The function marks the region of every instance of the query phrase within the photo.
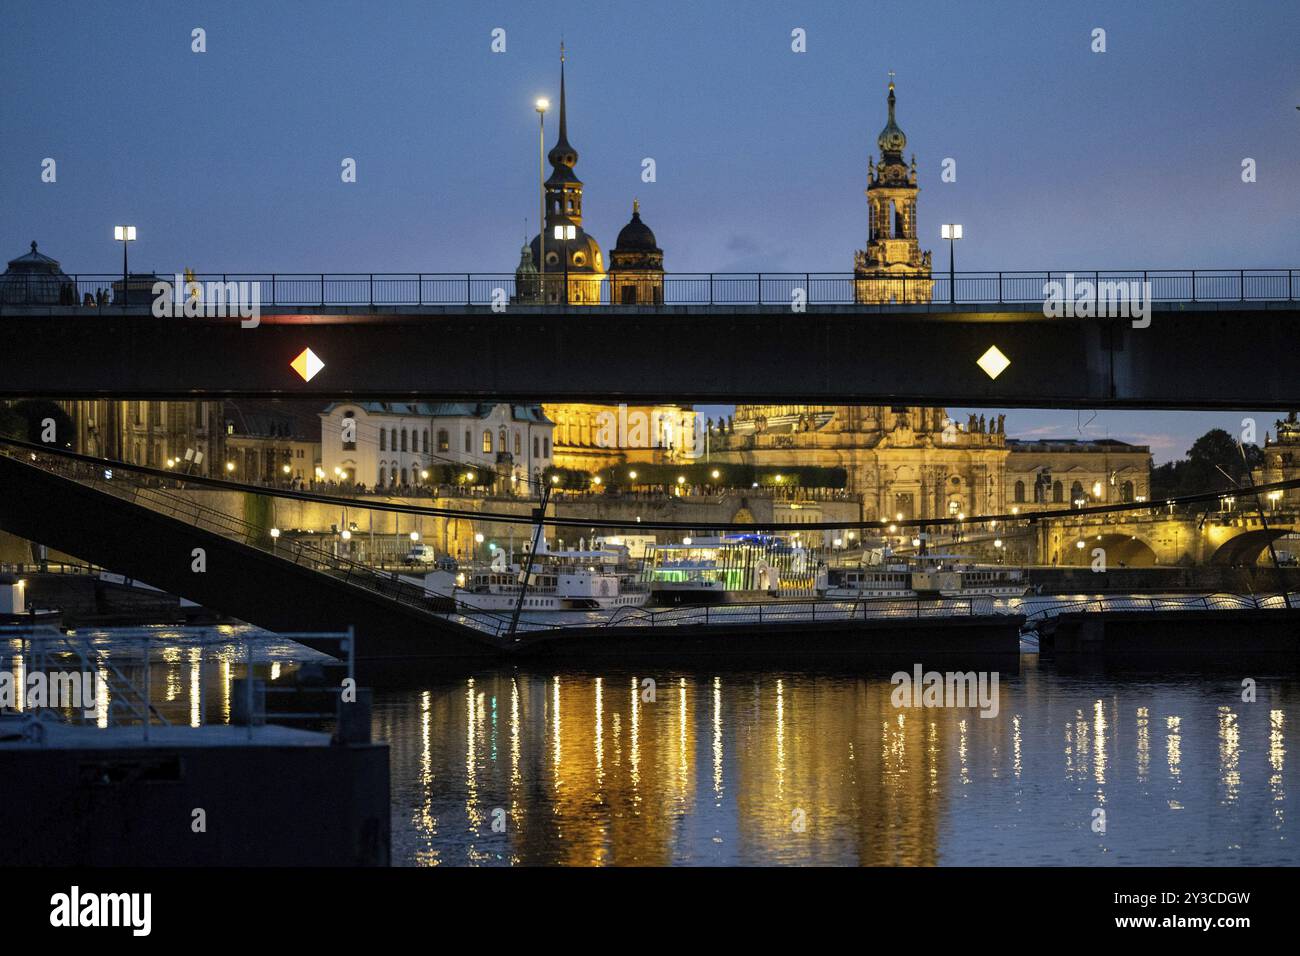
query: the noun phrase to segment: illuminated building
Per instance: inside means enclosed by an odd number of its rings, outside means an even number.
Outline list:
[[[483,475],[492,474],[498,494],[528,495],[552,462],[552,424],[537,405],[477,403],[334,402],[320,413],[321,465],[325,480],[355,482],[376,488],[428,485],[436,479],[423,473],[443,475],[449,465],[475,476],[466,483],[483,486]]]
[[[1293,409],[1286,419],[1276,421],[1276,438],[1270,438],[1266,432],[1263,450],[1263,466],[1253,470],[1254,482],[1261,484],[1300,479],[1300,419]],[[1274,510],[1283,509],[1294,512],[1300,509],[1300,489],[1289,489],[1284,491],[1268,493],[1271,497],[1264,497],[1264,505]]]
[[[558,139],[547,156],[553,170],[545,183],[545,261],[542,261],[542,236],[535,236],[530,245],[532,260],[544,281],[545,300],[548,304],[593,305],[600,303],[605,274],[603,256],[598,242],[583,229],[583,184],[574,171],[579,154],[568,139],[563,46],[561,52],[561,89]]]
[[[951,419],[944,408],[910,406],[790,405],[737,405],[732,429],[713,442],[714,459],[770,467],[818,466],[845,469],[848,491],[862,496],[864,519],[922,518],[1005,513],[1023,503],[1025,511],[1069,508],[1081,489],[1089,502],[1131,500],[1148,493],[1150,449],[1112,440],[1016,442],[1006,437],[1004,416],[970,414],[964,423]],[[930,302],[932,293],[931,255],[919,248],[916,163],[902,160],[907,138],[896,122],[894,83],[889,82],[888,121],[877,140],[881,155],[879,165],[869,160],[869,242],[855,257],[855,297],[862,304]]]
[[[565,59],[562,47],[559,128],[555,145],[547,155],[553,171],[546,181],[545,259],[542,263],[542,235],[535,236],[522,252],[516,275],[515,303],[534,303],[540,300],[539,286],[544,287],[546,303],[579,306],[601,305],[606,276],[601,247],[583,228],[583,184],[574,171],[579,153],[568,140]],[[555,423],[554,463],[557,467],[593,471],[629,462],[678,460],[681,450],[680,434],[694,427],[695,414],[689,407],[675,405],[637,406],[620,410],[617,406],[577,403],[555,403],[542,406],[546,417]],[[663,251],[658,246],[653,232],[640,220],[639,205],[634,201],[632,220],[623,228],[611,253],[610,301],[621,304],[660,304],[663,300]],[[602,441],[601,420],[605,414],[639,416],[653,424],[644,441]]]
[[[908,139],[896,123],[894,82],[890,80],[888,97],[888,121],[877,140],[881,155],[878,166],[869,157],[867,198],[869,219],[868,248],[855,252],[855,300],[860,303],[928,303],[932,298],[931,252],[920,250],[917,232],[917,168],[914,154],[909,168],[902,156]]]
[[[663,251],[657,246],[654,232],[641,221],[639,201],[634,200],[631,220],[619,233],[616,245],[610,256],[610,287],[611,303],[621,305],[662,305],[664,300],[664,286]]]

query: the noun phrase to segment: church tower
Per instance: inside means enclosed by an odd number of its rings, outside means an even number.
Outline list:
[[[920,251],[917,233],[917,168],[914,154],[909,168],[902,157],[907,141],[895,118],[895,87],[891,77],[888,89],[888,122],[876,140],[881,154],[878,166],[869,157],[867,198],[869,218],[868,248],[855,252],[855,301],[868,304],[929,302],[932,296],[931,253]]]
[[[610,273],[611,303],[623,305],[663,305],[664,283],[663,252],[657,245],[654,232],[641,220],[639,202],[634,200],[631,220],[618,234],[617,243],[610,253]]]
[[[561,44],[561,81],[558,140],[547,156],[553,170],[545,183],[546,199],[545,226],[545,262],[542,261],[540,235],[530,243],[533,259],[544,281],[547,303],[566,302],[571,305],[600,305],[605,269],[599,242],[585,233],[582,224],[583,184],[574,171],[578,157],[577,150],[568,142],[564,48]]]

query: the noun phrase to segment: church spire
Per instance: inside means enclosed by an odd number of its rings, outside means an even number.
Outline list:
[[[567,140],[567,113],[565,75],[565,49],[562,41],[561,46],[561,85],[558,140],[548,155],[548,159],[554,169],[551,180],[577,182],[572,170],[576,164],[578,156],[577,152]]]
[[[563,41],[562,39],[560,50],[561,72],[561,83],[559,129],[559,137],[561,142],[567,142],[567,120],[565,82],[565,72],[564,68],[565,60],[565,50]]]
[[[891,70],[888,88],[888,121],[878,138],[877,143],[882,155],[882,166],[891,163],[903,164],[902,154],[907,142],[906,136],[896,122],[895,110],[896,100],[893,72]]]

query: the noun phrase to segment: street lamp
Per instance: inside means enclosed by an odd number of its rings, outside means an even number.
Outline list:
[[[539,279],[542,284],[542,302],[546,302],[544,277],[545,265],[545,214],[544,131],[544,114],[549,106],[549,101],[545,98],[537,98],[535,108],[539,116],[539,255],[541,260],[538,264]]]
[[[132,225],[116,225],[114,229],[114,240],[123,242],[123,284],[122,288],[123,298],[123,309],[126,309],[128,279],[128,260],[127,251],[129,242],[137,239],[137,228]]]
[[[955,254],[954,250],[955,241],[963,238],[963,228],[961,224],[942,224],[941,229],[941,238],[949,240],[950,246],[950,304],[955,304]]]
[[[568,306],[569,292],[569,259],[570,255],[568,241],[576,238],[576,226],[572,224],[557,224],[554,228],[554,238],[564,242],[561,253],[564,259],[564,287],[565,305]]]

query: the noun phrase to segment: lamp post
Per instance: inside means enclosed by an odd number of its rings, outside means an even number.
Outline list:
[[[544,138],[544,114],[549,106],[549,101],[545,98],[538,98],[535,104],[535,109],[539,116],[539,256],[540,260],[538,264],[539,280],[541,282],[542,302],[546,302],[544,277],[545,265],[545,209]]]
[[[132,225],[116,225],[114,229],[114,240],[123,242],[123,283],[122,287],[123,303],[123,309],[125,312],[128,295],[128,243],[137,239],[137,228]]]
[[[563,244],[561,253],[564,259],[564,295],[566,308],[569,300],[569,250],[568,241],[576,238],[576,227],[572,224],[557,224],[554,228],[554,238],[562,242]]]
[[[941,238],[949,240],[950,246],[950,304],[955,304],[955,241],[963,238],[963,228],[961,224],[942,224],[941,229]]]

